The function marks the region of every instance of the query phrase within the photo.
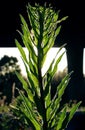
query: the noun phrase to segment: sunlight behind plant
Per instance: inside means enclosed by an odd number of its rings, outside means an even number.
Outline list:
[[[20,53],[16,47],[12,47],[14,48],[11,47],[9,48],[0,48],[0,59],[5,55],[12,56],[16,57],[18,59],[20,67],[21,67],[22,74],[25,75],[26,75],[26,73],[24,65],[21,58]],[[45,72],[48,68],[53,58],[55,57],[56,53],[59,49],[60,48],[54,47],[52,48],[51,48],[47,55],[47,58],[44,66],[42,70],[43,74],[45,73]],[[59,62],[58,71],[62,71],[61,72],[67,67],[67,60],[66,53],[65,53],[60,63]],[[63,48],[60,54],[65,51],[65,48]],[[25,51],[27,51],[26,48],[25,49],[24,47]],[[28,57],[28,52],[26,52],[27,54]]]

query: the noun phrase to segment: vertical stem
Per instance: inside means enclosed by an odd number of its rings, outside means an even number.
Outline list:
[[[38,54],[38,77],[40,90],[40,96],[42,107],[43,113],[42,111],[43,115],[42,114],[43,118],[43,130],[47,130],[48,128],[47,129],[48,124],[47,126],[46,112],[45,103],[44,96],[43,83],[42,75],[41,68],[41,58]],[[38,52],[40,55],[40,48]]]
[[[44,95],[43,84],[42,71],[41,73],[42,65],[43,53],[43,49],[41,43],[42,45],[43,35],[43,24],[44,18],[42,14],[42,13],[39,12],[39,16],[40,30],[40,35],[38,41],[38,76],[40,91],[40,98],[42,106],[43,113],[42,111],[43,115],[42,114],[43,122],[43,130],[48,130],[48,125],[46,115],[46,111],[45,104]]]
[[[46,114],[45,103],[44,98],[44,94],[42,80],[41,73],[41,69],[38,69],[39,75],[39,82],[40,90],[41,98],[40,96],[42,105],[43,115],[43,130],[45,130],[46,129],[47,130],[47,125]]]

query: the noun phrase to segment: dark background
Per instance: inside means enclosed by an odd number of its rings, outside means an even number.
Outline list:
[[[62,42],[77,44],[83,44],[84,46],[85,40],[85,11],[84,2],[83,0],[79,1],[81,0],[76,1],[78,0],[74,0],[42,0],[44,1],[38,0],[33,1],[31,0],[1,0],[0,3],[0,47],[4,47],[15,46],[14,41],[14,40],[17,35],[16,30],[20,28],[20,23],[19,14],[23,14],[25,18],[26,16],[27,18],[26,13],[26,6],[29,1],[31,4],[35,4],[33,3],[37,2],[43,5],[45,3],[43,2],[51,3],[53,7],[57,10],[59,9],[61,10],[60,15],[60,17],[65,16],[69,16],[68,20],[62,23],[62,29],[58,39],[58,41],[64,43]]]

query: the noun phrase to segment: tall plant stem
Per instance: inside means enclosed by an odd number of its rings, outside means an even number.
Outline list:
[[[43,88],[44,88],[43,84],[42,71],[41,73],[42,65],[43,53],[43,49],[41,43],[42,45],[43,33],[43,27],[44,29],[43,24],[44,18],[40,12],[39,11],[39,16],[40,16],[39,20],[40,26],[40,35],[38,41],[38,78],[40,90],[40,99],[42,104],[42,108],[43,112],[42,111],[43,115],[42,114],[43,118],[42,116],[43,120],[43,130],[48,130],[47,120],[46,115],[46,111],[44,97],[44,92]]]
[[[38,67],[38,72],[39,76],[38,74],[39,78],[38,76],[39,80],[40,92],[40,96],[42,107],[43,113],[42,111],[43,115],[43,130],[47,130],[48,129],[46,115],[46,110],[45,106],[44,95],[43,85],[42,81],[43,83],[42,78],[41,69],[42,68]]]
[[[42,106],[42,108],[43,112],[42,110],[43,116],[42,114],[43,118],[42,116],[43,120],[43,130],[45,130],[46,129],[47,130],[47,124],[46,113],[45,103],[44,98],[44,94],[43,85],[43,81],[41,69],[41,64],[42,56],[40,55],[43,55],[39,52],[41,52],[41,47],[38,47],[38,56],[39,54],[38,59],[38,78],[40,90],[40,98]]]

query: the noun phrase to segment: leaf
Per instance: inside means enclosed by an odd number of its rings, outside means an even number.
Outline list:
[[[26,55],[22,47],[18,41],[16,39],[15,41],[16,45],[20,52],[22,57],[23,58],[26,63],[27,61]]]
[[[53,68],[53,69],[52,75],[53,77],[56,72],[58,65],[60,62],[62,58],[65,53],[64,51],[59,57],[56,62]]]
[[[57,91],[58,95],[62,95],[60,93],[62,92],[60,92],[63,88],[64,90],[63,86],[66,87],[68,85],[70,78],[70,77],[72,73],[71,71],[70,73],[65,76],[62,80],[61,82],[57,87]]]
[[[43,69],[43,66],[46,60],[47,55],[44,55],[41,62],[41,66]]]
[[[28,84],[27,83],[23,78],[17,71],[16,74],[18,78],[21,82],[23,85],[24,90],[27,92],[28,96],[28,97],[30,100],[30,101],[34,102],[33,97],[33,95],[30,89],[29,88]]]
[[[39,89],[40,91],[39,87],[39,83],[37,77],[32,74],[29,70],[27,66],[27,64],[25,64],[25,61],[24,63],[26,70],[27,75],[29,84],[31,89],[33,92],[33,93],[36,92],[39,96]]]
[[[35,45],[32,38],[31,33],[28,28],[28,26],[25,20],[21,14],[20,16],[22,23],[22,28],[23,34],[20,33],[24,44],[26,48],[27,48],[31,55],[32,56],[33,56],[35,62],[36,60],[36,56],[37,58],[36,53],[36,52],[34,48],[35,48]],[[34,55],[31,54],[34,53]]]
[[[63,47],[65,47],[66,44],[63,45],[59,49],[55,56],[51,62],[49,67],[47,71],[44,75],[43,77],[48,73],[48,74],[51,74],[51,77],[53,77],[54,73],[53,73],[53,75],[52,75],[52,72],[53,72],[53,65],[54,65],[54,62],[57,65],[61,60],[65,52],[64,52],[60,55],[60,58],[58,57],[60,59],[56,59],[57,56],[58,56],[58,54],[59,54]],[[57,67],[55,68],[57,72]],[[58,61],[57,61],[58,60]],[[56,63],[57,62],[57,63]],[[55,72],[55,71],[54,72]]]
[[[57,27],[57,28],[55,32],[55,39],[57,37],[60,32],[61,28],[61,26]]]
[[[28,15],[30,22],[31,25],[34,32],[34,34],[36,37],[37,39],[39,36],[39,32],[37,31],[40,31],[36,28],[35,21],[36,23],[35,18],[34,16],[33,18],[34,13],[35,15],[34,10],[30,10],[33,9],[29,4],[28,7]],[[38,22],[37,24],[39,24]]]
[[[67,113],[66,117],[63,123],[62,124],[62,128],[59,130],[65,129],[67,126],[69,122],[70,122],[74,115],[79,106],[80,106],[81,102],[82,101],[79,102],[72,107],[69,113]]]
[[[28,85],[26,81],[25,81],[20,73],[16,72],[15,72],[18,78],[21,82],[23,85],[24,87],[25,85],[27,89]]]
[[[51,104],[49,106],[48,111],[50,107],[51,108],[51,112],[49,114],[49,122],[51,127],[52,123],[52,122],[55,118],[53,117],[57,116],[57,112],[60,106],[60,104],[61,98],[56,98],[56,100],[55,101],[51,101]]]
[[[45,54],[49,51],[51,47],[53,47],[55,39],[54,36],[54,31],[52,31],[49,37],[47,38],[49,38],[47,44],[45,44],[44,48],[43,52],[44,50],[44,54]]]
[[[29,63],[29,69],[31,72],[32,73],[37,77],[38,77],[38,75],[37,64],[33,62],[35,61],[31,61],[33,60],[31,58],[29,54],[29,60],[30,58]]]
[[[63,95],[68,83],[69,83],[69,77],[71,73],[67,75],[61,82],[57,88],[57,90],[54,97],[51,102],[50,106],[48,106],[52,108],[52,110],[50,116],[50,120],[54,120],[53,119],[56,114],[59,108],[62,97],[62,95]],[[54,116],[52,116],[53,114]]]
[[[24,25],[23,32],[24,33],[25,28],[27,31],[28,27],[28,26],[23,16],[20,14],[20,18],[23,25]]]
[[[60,114],[60,115],[56,128],[56,130],[60,130],[62,128],[62,124],[64,120],[66,117],[67,112],[65,111],[67,110],[66,106],[65,106]]]
[[[31,109],[31,106],[30,106],[31,104],[29,104],[29,102],[26,97],[25,97],[23,93],[20,93],[22,99],[24,102],[23,102],[24,104],[23,104],[25,108],[23,112],[25,113],[27,110],[28,114],[25,115],[28,117],[29,120],[31,121],[32,124],[34,125],[34,127],[36,128],[36,130],[41,130],[41,126],[37,119],[36,119],[36,115],[33,113],[33,109]],[[25,110],[26,109],[26,110]],[[29,114],[29,115],[28,115]]]
[[[57,21],[57,23],[61,23],[61,22],[66,20],[68,17],[69,16],[66,16],[61,19]]]
[[[51,101],[51,93],[50,88],[49,86],[49,91],[46,97],[45,98],[45,104],[46,108],[50,105]]]
[[[70,112],[68,121],[70,121],[78,108],[80,106],[81,102],[82,101],[79,102],[73,106]]]

